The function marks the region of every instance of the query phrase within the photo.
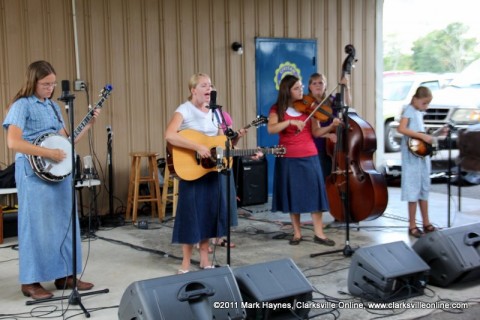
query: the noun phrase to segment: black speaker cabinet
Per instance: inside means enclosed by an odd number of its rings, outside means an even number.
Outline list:
[[[480,223],[476,223],[463,226],[440,230],[436,232],[430,233],[414,242],[413,248],[417,253],[431,268],[429,283],[436,286],[445,287],[456,282],[463,282],[474,279],[480,278]]]
[[[235,268],[233,271],[241,292],[247,313],[247,319],[303,319],[307,317],[311,309],[306,304],[312,300],[312,295],[313,289],[310,283],[291,259],[283,259],[274,261],[252,265]]]
[[[259,160],[255,160],[250,157],[236,157],[233,166],[238,200],[238,206],[244,206],[267,203],[268,199],[268,176],[267,161],[266,156]]]
[[[393,301],[415,296],[422,295],[427,282],[428,273],[430,268],[405,242],[400,241],[390,243],[361,248],[356,251],[352,257],[348,278],[348,288],[351,294],[368,300],[377,301]]]
[[[128,286],[121,299],[118,314],[120,320],[156,320],[189,319],[193,320],[202,319],[245,319],[246,314],[242,304],[240,292],[230,267],[221,267],[182,274],[134,282]]]

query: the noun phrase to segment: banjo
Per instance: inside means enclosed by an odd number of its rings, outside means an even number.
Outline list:
[[[41,147],[61,149],[65,152],[66,156],[62,161],[56,162],[48,158],[32,155],[27,156],[34,173],[43,180],[51,182],[58,182],[64,180],[72,171],[72,164],[71,160],[72,156],[72,148],[69,139],[61,135],[54,133],[47,133],[36,138],[33,144]],[[94,110],[102,107],[104,102],[110,94],[112,89],[112,85],[108,84],[100,91],[100,99],[96,104],[87,114],[81,122],[76,128],[73,133],[74,140],[78,136],[92,118],[94,114]]]

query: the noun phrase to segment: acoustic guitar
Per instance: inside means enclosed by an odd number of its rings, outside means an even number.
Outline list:
[[[272,154],[278,156],[282,156],[286,153],[286,149],[282,146],[270,147],[261,147],[254,149],[230,149],[228,160],[226,156],[225,145],[227,137],[223,135],[217,136],[207,136],[195,130],[187,129],[179,132],[181,136],[195,142],[210,147],[211,156],[208,158],[201,158],[194,150],[174,146],[167,143],[167,154],[166,161],[171,174],[175,174],[181,179],[189,181],[195,180],[212,171],[220,171],[228,167],[228,163],[232,161],[231,157],[238,156],[245,156],[254,155],[258,152],[265,154]]]

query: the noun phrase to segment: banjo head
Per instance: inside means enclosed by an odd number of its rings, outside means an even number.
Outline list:
[[[54,134],[50,134],[42,137],[42,139],[38,141],[38,145],[42,147],[50,148],[55,149],[61,149],[66,153],[66,157],[60,162],[55,162],[50,159],[46,158],[41,158],[37,157],[36,165],[38,166],[39,171],[46,175],[47,180],[52,181],[58,181],[62,180],[71,173],[72,169],[72,165],[71,161],[72,157],[71,142],[65,137],[60,135]]]

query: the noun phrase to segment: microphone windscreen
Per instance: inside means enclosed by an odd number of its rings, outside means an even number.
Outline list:
[[[61,82],[62,92],[69,92],[70,90],[70,81],[68,80],[62,80]]]
[[[216,105],[217,93],[217,91],[216,90],[212,90],[210,94],[210,105]]]

